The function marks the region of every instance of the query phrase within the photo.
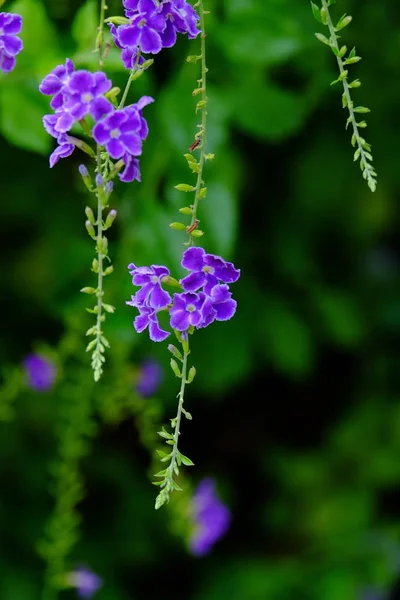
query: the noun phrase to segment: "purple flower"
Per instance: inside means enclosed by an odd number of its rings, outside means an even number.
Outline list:
[[[133,4],[137,7],[135,12],[128,8],[127,14],[132,22],[128,25],[123,25],[117,28],[117,36],[119,44],[123,47],[138,48],[141,52],[155,54],[161,51],[162,45],[161,33],[164,31],[166,24],[166,18],[159,12],[157,4],[152,0],[139,0],[139,2]],[[128,3],[124,2],[125,6],[132,3]]]
[[[49,359],[37,354],[32,354],[24,359],[23,364],[27,378],[27,383],[30,388],[36,391],[42,392],[50,390],[54,383],[56,376],[56,368],[54,363]]]
[[[153,308],[149,306],[138,304],[135,296],[132,296],[131,301],[127,301],[126,304],[136,307],[139,311],[139,315],[135,317],[133,325],[137,333],[142,333],[147,327],[149,330],[149,336],[152,341],[157,342],[163,342],[170,334],[170,333],[160,328],[157,316],[157,311]]]
[[[0,70],[4,73],[9,73],[14,69],[16,62],[15,56],[20,53],[23,48],[22,40],[16,35],[21,32],[22,26],[22,17],[19,15],[10,13],[0,12]]]
[[[185,291],[194,292],[203,287],[204,291],[208,296],[211,292],[212,288],[220,282],[227,283],[236,282],[240,275],[240,269],[235,269],[232,263],[224,261],[221,257],[211,254],[206,254],[204,249],[199,247],[190,247],[184,253],[181,263],[183,267],[192,272],[180,281]]]
[[[203,292],[197,294],[195,293],[184,292],[180,294],[176,293],[174,294],[173,303],[169,313],[171,318],[170,323],[172,328],[181,331],[187,331],[190,326],[200,327],[204,319],[204,311],[207,310],[207,315],[211,308],[209,300]]]
[[[124,156],[125,168],[123,172],[119,175],[119,179],[123,182],[129,183],[136,180],[140,182],[141,178],[139,160],[130,155]]]
[[[196,27],[199,20],[199,16],[193,7],[185,0],[170,0],[164,2],[161,6],[161,12],[166,18],[166,28],[162,35],[163,47],[169,47],[175,44],[176,38],[176,33],[188,34],[189,39],[195,38],[201,31]]]
[[[132,277],[132,284],[141,288],[135,295],[135,300],[137,307],[144,304],[154,309],[162,309],[167,307],[171,301],[171,297],[169,293],[162,289],[161,285],[163,277],[169,276],[169,270],[163,266],[153,265],[150,267],[137,267],[132,263],[127,266]]]
[[[135,388],[138,395],[144,398],[152,397],[158,389],[161,383],[163,376],[163,370],[160,364],[153,359],[148,359],[143,362],[140,368]]]
[[[103,584],[102,579],[86,567],[82,566],[69,574],[67,578],[69,585],[76,588],[78,593],[78,598],[92,598]]]
[[[189,541],[189,546],[191,553],[197,556],[201,556],[207,554],[218,540],[225,535],[229,527],[231,518],[229,510],[221,501],[216,494],[216,488],[214,479],[205,478],[198,486],[192,499],[191,508],[191,513],[195,527],[192,535]]]
[[[113,110],[113,105],[103,95],[110,90],[112,83],[103,72],[90,73],[89,71],[81,70],[72,73],[68,81],[62,88],[62,106],[57,107],[56,112],[59,116],[55,127],[56,131],[63,133],[69,131],[75,121],[82,120],[89,112],[96,121]]]
[[[232,295],[227,284],[221,284],[213,287],[209,296],[208,296],[203,309],[203,322],[197,327],[205,327],[212,323],[214,320],[221,321],[226,321],[232,318],[236,312],[237,302],[231,298]]]
[[[45,95],[54,96],[50,104],[50,105],[54,110],[58,109],[62,106],[63,102],[62,90],[65,85],[68,85],[70,78],[75,69],[74,63],[71,59],[67,58],[65,64],[56,66],[50,74],[45,77],[39,87],[40,92]]]

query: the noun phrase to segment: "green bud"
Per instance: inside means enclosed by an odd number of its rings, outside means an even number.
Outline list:
[[[344,28],[352,21],[352,17],[350,15],[346,16],[346,14],[344,14],[339,21],[336,26],[335,30],[338,31]]]
[[[124,17],[120,16],[113,16],[106,19],[105,18],[105,23],[112,23],[116,25],[130,24],[130,20]]]
[[[173,187],[179,191],[186,192],[190,192],[195,191],[196,188],[194,186],[187,184],[179,184]]]
[[[204,231],[196,229],[197,230],[192,231],[191,234],[194,237],[202,237],[204,235]]]
[[[320,33],[315,33],[315,37],[321,42],[329,46],[330,44],[329,39],[327,37]]]
[[[95,288],[89,287],[85,287],[80,290],[82,293],[91,294],[95,294],[97,290]]]
[[[208,160],[214,160],[215,156],[215,154],[211,153],[207,153],[209,154],[205,154],[205,159]]]
[[[339,57],[343,57],[346,53],[347,52],[347,48],[345,45],[341,47],[338,55]]]
[[[188,57],[187,55],[186,61],[189,63],[195,63],[202,58],[200,57],[202,56],[190,55]]]
[[[85,222],[85,226],[91,238],[95,240],[96,238],[96,234],[93,226],[89,219]]]
[[[112,209],[108,214],[106,219],[104,227],[107,229],[112,226],[113,223],[117,215],[117,211],[114,209]]]
[[[103,303],[102,305],[105,311],[109,313],[114,313],[115,311],[115,307],[109,304]]]
[[[180,209],[179,208],[179,212],[184,215],[192,215],[193,213],[193,209],[190,207],[184,207]]]
[[[366,107],[361,106],[355,107],[354,106],[353,111],[356,113],[369,113],[370,111],[371,110]]]
[[[98,273],[99,269],[99,266],[98,261],[95,257],[92,262],[92,271],[96,273]]]
[[[148,68],[154,63],[154,59],[149,59],[145,61],[144,62],[140,67],[143,71],[144,70]]]
[[[361,86],[361,83],[359,79],[357,79],[352,82],[348,84],[350,88],[357,88]]]
[[[91,208],[87,206],[85,209],[85,213],[88,219],[92,225],[96,225],[96,221],[94,215],[94,214]]]
[[[113,87],[105,94],[105,98],[106,96],[115,106],[117,103],[117,98],[121,91],[122,90],[118,87]]]
[[[188,384],[192,383],[192,382],[194,379],[196,374],[196,370],[194,366],[192,366],[189,371],[187,381]]]
[[[181,376],[182,376],[178,365],[176,361],[172,358],[171,357],[170,364],[171,368],[174,373],[176,377],[181,378]]]
[[[97,243],[97,251],[102,254],[106,256],[108,253],[108,242],[107,238],[103,236],[101,240]]]
[[[174,278],[170,276],[163,276],[161,280],[164,284],[180,288],[182,288],[181,284]]]
[[[114,270],[112,265],[108,266],[105,270],[104,269],[103,276],[106,276],[112,273],[113,271]]]
[[[81,164],[78,168],[83,180],[86,187],[89,191],[92,191],[92,182],[91,177],[88,170],[85,165]]]
[[[182,354],[181,353],[175,345],[169,344],[168,347],[168,349],[175,357],[176,358],[181,361],[183,360]]]
[[[206,197],[207,193],[207,189],[208,188],[204,187],[200,189],[199,195],[199,199],[202,199]]]
[[[170,223],[170,225],[169,225],[171,229],[183,231],[186,230],[186,225],[185,225],[182,223],[176,222],[172,222],[174,223]]]

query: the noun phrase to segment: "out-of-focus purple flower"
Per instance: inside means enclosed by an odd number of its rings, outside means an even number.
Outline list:
[[[180,281],[185,291],[194,292],[203,287],[203,290],[208,296],[211,292],[212,288],[220,282],[227,284],[232,283],[237,281],[240,275],[240,270],[235,268],[232,263],[224,261],[221,257],[211,254],[207,254],[203,248],[199,247],[190,247],[184,252],[181,264],[186,269],[192,272]]]
[[[173,303],[169,313],[171,318],[170,322],[172,328],[178,331],[187,331],[190,326],[199,327],[203,323],[204,319],[203,313],[207,299],[206,295],[202,292],[196,293],[185,292],[180,294],[176,293],[174,294]],[[211,307],[209,306],[207,313],[207,315]]]
[[[145,304],[155,309],[162,309],[168,306],[171,301],[171,297],[169,293],[162,289],[161,285],[163,277],[169,276],[169,271],[167,267],[155,265],[148,267],[136,267],[132,262],[128,267],[129,272],[132,277],[132,284],[141,288],[135,295],[136,306]]]
[[[191,505],[191,514],[195,528],[189,541],[189,546],[191,553],[197,556],[201,556],[207,554],[218,540],[225,535],[229,527],[231,519],[230,512],[217,496],[215,481],[209,477],[201,481],[194,493]]]
[[[153,359],[147,359],[141,364],[135,388],[138,395],[144,398],[152,397],[157,391],[163,379],[163,370],[159,362]]]
[[[35,391],[44,392],[50,390],[54,383],[56,376],[56,366],[51,360],[38,354],[31,354],[24,359],[23,364],[25,371],[28,386]]]
[[[103,582],[101,578],[85,566],[82,566],[68,574],[67,578],[68,584],[77,589],[78,597],[88,599],[92,598],[100,588],[102,586]]]
[[[23,48],[22,40],[16,35],[21,32],[22,26],[22,18],[20,15],[11,13],[0,12],[0,70],[4,73],[9,73],[14,69],[16,62],[15,56],[19,54]]]

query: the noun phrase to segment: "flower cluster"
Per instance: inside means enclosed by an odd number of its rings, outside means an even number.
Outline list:
[[[117,111],[106,95],[112,87],[112,83],[102,71],[92,73],[85,70],[76,70],[73,62],[67,58],[65,65],[58,65],[42,82],[39,89],[45,95],[53,96],[50,105],[55,113],[44,116],[43,123],[48,133],[57,140],[58,146],[50,157],[50,166],[53,167],[59,159],[71,155],[75,147],[85,145],[67,134],[77,121],[89,127],[85,120],[89,114],[94,121],[92,136],[97,143],[105,147],[112,159],[122,159],[125,169],[120,175],[121,180],[127,182],[140,179],[139,164],[137,158],[142,152],[142,144],[148,133],[147,123],[142,115],[142,109],[154,100],[146,95],[137,103]]]
[[[15,56],[19,54],[23,48],[23,44],[21,39],[18,36],[22,28],[22,18],[20,15],[10,13],[0,12],[0,70],[4,73],[9,73],[14,69],[16,62]]]
[[[162,284],[176,281],[171,279],[169,271],[166,267],[155,265],[148,267],[137,267],[133,264],[127,265],[132,278],[132,284],[141,288],[127,304],[135,307],[139,310],[139,314],[135,319],[133,324],[138,334],[148,328],[151,341],[161,342],[171,334],[161,328],[158,321],[158,312],[163,311],[168,311],[170,316],[170,324],[173,329],[179,332],[185,332],[193,328],[199,328],[206,327],[214,321],[225,321],[231,319],[235,313],[237,304],[233,299],[228,284],[236,282],[240,275],[240,270],[236,269],[232,263],[224,261],[221,257],[206,253],[204,249],[199,247],[190,247],[184,252],[181,265],[191,273],[179,281],[183,292],[173,294],[173,299],[168,292],[162,288]]]
[[[194,8],[185,0],[123,0],[125,14],[129,22],[118,27],[110,23],[111,34],[117,47],[122,50],[121,57],[126,68],[132,69],[139,53],[149,54],[157,54],[163,48],[169,48],[175,44],[178,33],[187,34],[190,39],[195,38],[200,32],[197,26],[199,18]]]
[[[189,548],[193,555],[200,556],[207,554],[218,540],[225,535],[229,527],[231,518],[228,508],[221,502],[216,493],[216,488],[214,480],[207,478],[200,483],[197,488],[192,499],[191,514],[194,524],[194,529],[191,537],[189,541]]]

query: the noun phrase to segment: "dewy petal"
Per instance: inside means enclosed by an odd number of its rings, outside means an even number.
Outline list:
[[[205,249],[198,247],[191,247],[186,250],[183,255],[181,263],[182,267],[190,271],[200,271],[204,264]]]
[[[180,280],[180,282],[186,292],[195,292],[203,286],[206,280],[206,276],[204,272],[199,271],[192,273]]]
[[[230,299],[224,302],[215,304],[213,307],[216,312],[216,321],[226,321],[232,318],[236,311],[237,303],[234,299]]]
[[[162,44],[160,35],[154,30],[147,27],[143,28],[140,39],[140,44],[141,48],[144,53],[148,53],[157,54],[162,48]]]
[[[162,289],[161,285],[159,283],[155,284],[152,292],[150,296],[149,302],[150,306],[156,309],[160,309],[164,308],[170,304],[171,300],[170,294],[166,291]]]

